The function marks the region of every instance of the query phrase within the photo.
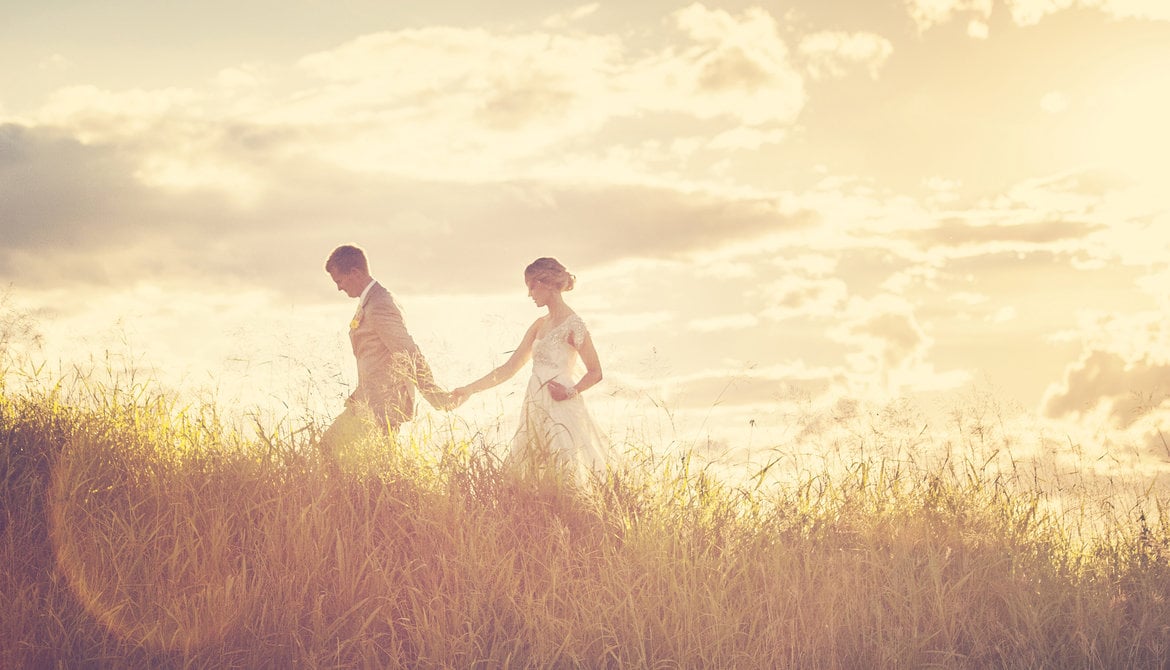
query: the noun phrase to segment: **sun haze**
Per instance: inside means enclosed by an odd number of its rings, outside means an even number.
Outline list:
[[[354,307],[321,272],[323,257],[338,244],[355,241],[371,252],[373,274],[394,294],[441,384],[453,386],[501,361],[535,317],[520,271],[533,257],[556,255],[579,277],[572,304],[588,321],[607,375],[594,403],[600,421],[617,433],[667,407],[676,439],[746,450],[794,439],[793,416],[912,399],[932,411],[986,388],[1055,435],[1107,433],[1154,456],[1170,413],[1165,380],[1170,364],[1170,226],[1164,189],[1170,181],[1170,15],[1164,2],[1130,0],[830,2],[799,0],[777,7],[741,2],[604,4],[431,2],[418,7],[370,0],[165,4],[127,0],[114,3],[9,2],[0,36],[0,280],[11,287],[11,304],[33,315],[49,361],[83,361],[113,350],[181,390],[208,386],[246,403],[304,404],[323,415],[337,411],[353,381],[345,333]],[[495,413],[517,389],[504,386],[497,400],[459,411]]]

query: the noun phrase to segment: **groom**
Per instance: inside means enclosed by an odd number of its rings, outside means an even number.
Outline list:
[[[452,397],[436,385],[427,362],[407,330],[401,313],[389,292],[371,277],[365,253],[357,246],[343,245],[332,251],[324,267],[338,288],[350,297],[360,299],[349,329],[350,340],[357,365],[357,387],[347,400],[344,410],[328,428],[322,438],[322,445],[328,455],[333,455],[340,446],[363,435],[375,425],[383,431],[395,431],[414,416],[414,391],[416,387],[432,406],[444,410],[452,407]]]

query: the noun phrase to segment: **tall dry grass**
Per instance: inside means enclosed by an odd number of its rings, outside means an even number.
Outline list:
[[[263,425],[248,432],[229,425],[208,405],[183,407],[138,385],[57,388],[0,395],[0,667],[362,667],[899,668],[916,667],[1077,668],[1164,667],[1170,638],[1170,574],[1164,501],[1151,495],[1091,534],[1080,531],[1017,476],[959,456],[929,469],[877,456],[772,486],[727,483],[677,454],[650,458],[654,445],[641,445],[640,465],[581,487],[516,480],[476,440],[392,443],[385,437],[355,447],[338,472],[327,467],[314,448],[315,431]]]

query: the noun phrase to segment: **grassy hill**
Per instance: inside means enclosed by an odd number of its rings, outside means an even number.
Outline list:
[[[396,445],[383,438],[355,448],[339,472],[327,468],[313,446],[314,432],[262,427],[251,438],[219,421],[214,407],[183,407],[139,389],[98,388],[81,393],[57,390],[0,395],[0,648],[0,667],[306,667],[907,668],[914,667],[1079,668],[1164,667],[1170,651],[1170,539],[1161,498],[1146,496],[1088,534],[1052,505],[1048,495],[968,458],[925,469],[874,457],[831,472],[807,472],[780,484],[728,484],[676,456],[640,459],[640,465],[582,487],[516,480],[474,442]]]

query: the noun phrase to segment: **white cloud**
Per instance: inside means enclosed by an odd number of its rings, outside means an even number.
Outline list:
[[[1050,114],[1054,115],[1062,113],[1068,110],[1071,101],[1068,95],[1059,91],[1054,91],[1046,94],[1041,98],[1040,105],[1042,110]]]
[[[545,20],[543,24],[546,28],[555,29],[561,29],[566,27],[571,24],[596,13],[601,4],[596,2],[579,6],[571,10],[553,15]]]
[[[777,211],[776,203],[756,198],[736,203],[713,195],[607,184],[585,185],[522,181],[475,184],[380,178],[337,171],[325,166],[291,160],[275,165],[263,149],[239,148],[244,159],[264,158],[256,172],[189,172],[192,161],[156,164],[116,145],[87,145],[60,133],[0,125],[0,147],[9,158],[0,168],[0,199],[8,216],[4,247],[0,251],[0,275],[35,282],[107,284],[165,270],[169,276],[198,278],[214,275],[279,284],[292,295],[304,296],[316,283],[303,269],[320,265],[319,255],[342,239],[360,242],[371,249],[411,249],[396,259],[393,271],[417,290],[478,290],[516,284],[512,268],[554,249],[572,252],[572,264],[586,267],[631,257],[671,259],[799,226],[801,222]],[[459,273],[433,272],[439,262],[460,266]],[[246,191],[253,176],[262,177],[250,199]],[[228,185],[211,191],[206,184],[224,180]],[[61,262],[37,262],[48,253]],[[243,197],[224,197],[230,186]],[[121,254],[131,249],[139,254],[130,259]],[[213,168],[234,163],[208,163]]]
[[[970,292],[958,292],[950,295],[947,299],[951,302],[957,302],[969,306],[973,306],[985,303],[991,298],[985,294]]]
[[[814,278],[792,275],[776,280],[762,289],[766,307],[762,310],[761,315],[769,320],[780,321],[800,317],[826,317],[835,315],[848,296],[848,288],[842,280],[834,278]]]
[[[1098,9],[1115,17],[1170,21],[1170,4],[1162,0],[1005,0],[1004,5],[1017,25],[1024,26],[1035,25],[1049,15],[1077,7]],[[971,17],[968,26],[968,36],[984,40],[988,35],[988,24],[993,8],[993,0],[907,0],[907,8],[920,31],[948,22],[959,16]]]
[[[747,150],[754,151],[771,144],[780,144],[787,136],[787,132],[783,129],[764,130],[750,127],[739,127],[719,134],[706,143],[706,148],[717,150]]]
[[[247,62],[197,75],[201,88],[106,90],[94,86],[63,89],[22,125],[40,139],[12,145],[31,157],[0,165],[0,198],[11,211],[52,214],[5,232],[0,271],[23,282],[90,284],[93,291],[152,274],[204,285],[208,294],[264,284],[276,293],[155,315],[135,326],[181,361],[193,334],[209,369],[239,342],[219,325],[274,321],[282,338],[338,336],[327,362],[349,373],[343,330],[351,305],[339,300],[319,266],[331,244],[353,240],[368,248],[380,277],[402,292],[416,336],[441,332],[472,379],[511,349],[537,312],[524,298],[518,270],[536,254],[558,254],[582,279],[569,300],[585,316],[602,352],[608,382],[662,390],[705,413],[712,405],[792,412],[801,393],[817,402],[954,388],[986,366],[1014,367],[992,359],[1027,360],[1029,403],[1057,375],[1084,332],[1074,330],[1059,347],[1043,339],[1077,306],[1139,299],[1170,303],[1164,165],[1137,184],[1081,170],[1025,183],[1014,189],[987,189],[988,156],[1018,156],[1028,174],[1047,174],[1023,159],[1097,109],[1101,133],[1076,139],[1111,152],[1118,128],[1130,129],[1133,148],[1164,164],[1159,136],[1138,137],[1160,117],[1157,62],[1093,94],[1062,73],[1037,84],[1019,72],[1020,98],[1002,78],[947,76],[954,40],[932,36],[906,48],[921,54],[880,87],[865,82],[895,63],[889,40],[869,32],[802,32],[762,10],[724,10],[696,3],[657,22],[608,31],[610,8],[594,3],[518,29],[504,19],[487,29],[435,27],[370,34],[288,63]],[[1070,366],[1067,396],[1091,398],[1092,371],[1138,382],[1159,369],[1148,342],[1123,343],[1122,336],[1150,328],[1155,319],[1115,326],[1088,347],[1118,356],[1122,365]],[[911,2],[923,28],[953,21],[946,34],[1002,63],[1011,40],[967,41],[987,37],[990,8],[984,1]],[[971,132],[989,126],[984,84],[996,87],[1024,124],[1039,123],[1032,137]],[[329,305],[294,324],[272,316],[288,303]],[[805,81],[808,76],[850,78],[809,88],[819,99],[815,119],[805,114]],[[97,305],[131,313],[166,296],[134,294],[130,300]],[[49,123],[64,129],[65,142],[39,137]],[[246,346],[270,351],[259,325]],[[977,207],[963,201],[975,192],[992,194]],[[1009,21],[1008,5],[998,5],[995,25]],[[200,322],[192,334],[180,330],[188,316]],[[639,373],[665,359],[665,373]],[[1099,405],[1121,408],[1113,394]],[[176,290],[183,303],[200,299]]]
[[[259,87],[267,83],[266,78],[261,72],[262,68],[257,66],[242,65],[221,69],[212,79],[212,84],[217,87],[237,91],[242,91]]]
[[[929,341],[914,315],[912,305],[901,297],[885,294],[869,299],[852,297],[843,311],[842,324],[830,330],[831,336],[838,341],[858,346],[861,351],[860,358],[866,361],[865,367],[873,371],[893,369],[921,356]]]
[[[46,71],[66,71],[74,68],[76,64],[70,59],[58,53],[54,53],[40,61],[37,66],[39,70]]]
[[[840,371],[827,368],[813,368],[799,361],[765,366],[746,365],[738,361],[724,361],[722,366],[673,375],[666,379],[640,382],[643,389],[657,386],[669,405],[708,412],[715,406],[739,406],[772,411],[785,407],[796,410],[794,398],[822,398],[826,395],[840,396],[844,379]]]
[[[178,191],[194,191],[209,189],[231,195],[236,202],[246,206],[256,202],[265,189],[260,176],[248,172],[240,168],[212,158],[177,154],[168,155],[160,154],[145,158],[135,175],[143,185]]]
[[[1077,4],[1079,0],[1006,0],[1006,5],[1010,12],[1014,22],[1019,25],[1027,26],[1036,24],[1046,16],[1069,8]]]
[[[1018,312],[1016,308],[1012,306],[1003,306],[993,314],[987,316],[987,320],[992,323],[999,324],[1005,323],[1016,320],[1018,316]]]
[[[125,91],[107,91],[91,85],[80,85],[63,88],[53,93],[34,119],[37,124],[70,129],[84,142],[96,142],[118,140],[134,140],[155,132],[159,126],[173,119],[191,118],[206,100],[204,95],[192,89],[169,88],[163,89],[133,89]]]
[[[1163,264],[1161,267],[1136,281],[1136,285],[1156,300],[1160,308],[1170,314],[1170,268]]]
[[[876,79],[881,68],[893,52],[893,47],[889,40],[871,33],[819,32],[804,37],[800,42],[798,50],[805,62],[808,70],[814,78],[843,77],[853,68],[863,68],[871,77]]]
[[[1033,25],[1049,15],[1075,7],[1092,8],[1098,9],[1118,18],[1130,18],[1161,21],[1170,21],[1170,5],[1163,0],[1007,0],[1007,5],[1016,23],[1023,25]]]
[[[1120,435],[1105,435],[1104,439],[1132,439],[1146,442],[1146,448],[1164,460],[1168,455],[1163,441],[1170,433],[1164,430],[1170,417],[1170,329],[1165,325],[1170,319],[1169,305],[1163,305],[1161,311],[1121,314],[1086,310],[1080,314],[1078,330],[1058,334],[1060,339],[1082,342],[1080,357],[1066,366],[1060,381],[1050,385],[1044,395],[1041,410],[1045,416],[1057,419],[1072,419],[1084,425],[1105,427],[1107,431],[1120,431]]]
[[[923,186],[931,192],[926,199],[926,203],[935,206],[945,206],[955,202],[959,199],[960,195],[959,191],[962,185],[961,180],[953,179],[948,179],[938,176],[932,176],[923,181]]]
[[[738,17],[694,3],[673,16],[676,25],[692,42],[682,50],[671,48],[647,54],[633,54],[617,36],[534,32],[496,34],[481,29],[431,28],[366,35],[335,49],[305,57],[300,63],[311,75],[344,85],[321,92],[349,107],[374,111],[378,107],[419,107],[440,115],[440,121],[474,121],[504,130],[541,120],[573,132],[599,124],[615,114],[633,116],[645,112],[685,113],[701,118],[730,117],[753,125],[793,119],[804,103],[802,81],[789,62],[786,46],[777,34],[775,20],[763,10],[753,9]]]
[[[598,335],[605,336],[627,333],[646,332],[669,323],[675,319],[676,315],[668,311],[661,310],[652,312],[619,314],[609,313],[594,319],[590,326],[591,331]]]
[[[1114,424],[1121,428],[1127,428],[1143,416],[1164,406],[1170,407],[1170,363],[1145,357],[1128,359],[1116,352],[1098,349],[1086,352],[1080,361],[1067,366],[1062,383],[1051,386],[1044,401],[1044,409],[1048,416],[1055,417],[1091,413],[1103,409]]]
[[[839,264],[839,257],[825,254],[803,252],[791,257],[785,257],[777,258],[773,263],[777,268],[787,272],[800,272],[813,277],[824,277],[834,272]]]
[[[1163,0],[1099,0],[1105,10],[1116,16],[1124,18],[1135,18],[1166,21],[1170,21],[1170,4]]]
[[[970,16],[974,19],[985,24],[991,15],[993,7],[993,0],[906,0],[907,9],[915,22],[920,32],[939,24],[947,23],[958,15]]]
[[[720,332],[732,330],[740,330],[757,326],[760,318],[752,314],[734,314],[732,315],[716,316],[688,321],[687,325],[689,329],[700,332]]]
[[[928,357],[934,341],[923,329],[910,302],[901,297],[889,294],[881,294],[867,299],[852,297],[839,315],[840,323],[827,331],[829,338],[853,349],[846,356],[851,371],[849,375],[864,387],[869,387],[865,394],[889,397],[909,392],[930,392],[955,389],[970,382],[972,376],[965,370],[938,371]]]
[[[688,109],[702,118],[733,116],[750,125],[793,121],[804,105],[805,96],[802,78],[791,64],[787,46],[780,37],[775,19],[761,7],[749,8],[739,17],[722,10],[711,10],[696,2],[673,15],[677,25],[698,44],[677,54],[671,50],[637,63],[623,79],[646,93],[641,106],[660,111],[683,111]]]
[[[628,182],[663,177],[661,166],[697,151],[726,152],[753,150],[782,141],[805,105],[804,82],[771,15],[758,7],[736,14],[695,4],[673,13],[664,30],[671,45],[649,50],[634,45],[631,36],[581,31],[423,27],[363,35],[335,48],[303,56],[291,70],[264,64],[243,64],[218,71],[208,89],[106,90],[90,85],[62,89],[22,123],[68,128],[86,142],[129,142],[148,159],[142,175],[149,182],[213,187],[231,182],[221,175],[248,175],[239,152],[224,152],[224,135],[245,127],[250,137],[264,136],[266,160],[308,159],[329,162],[346,171],[476,181],[515,178],[603,179]],[[675,130],[686,119],[704,124],[705,137]],[[578,20],[599,9],[595,3],[570,12],[567,19]],[[649,130],[651,135],[634,144],[629,139],[637,134],[623,128]]]
[[[1081,222],[1087,234],[1073,245],[1081,253],[1078,263],[1085,267],[1097,267],[1104,263],[1113,264],[1161,266],[1165,261],[1170,244],[1170,213],[1164,202],[1165,170],[1132,176],[1112,170],[1083,170],[1063,173],[1021,183],[1008,190],[1008,200],[1000,207],[1004,220],[1022,221],[1021,217],[1030,217],[1034,220]],[[1067,242],[1056,245],[1072,250]]]

